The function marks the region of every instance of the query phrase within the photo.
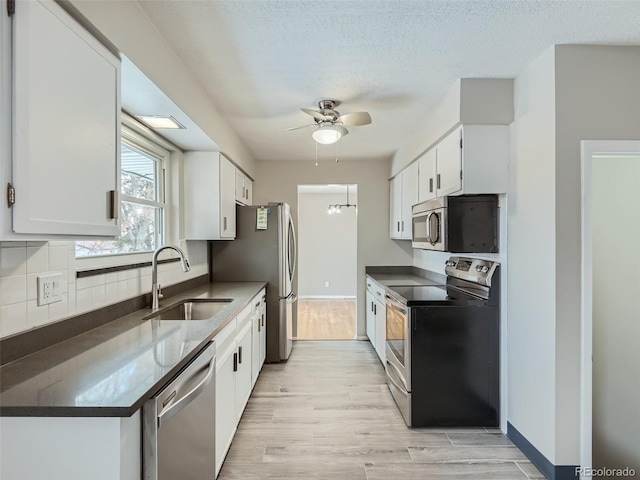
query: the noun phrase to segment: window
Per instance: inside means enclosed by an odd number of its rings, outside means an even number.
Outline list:
[[[151,252],[163,243],[165,216],[164,185],[164,172],[163,163],[170,153],[150,140],[125,127],[122,128],[120,195],[120,237],[114,240],[76,241],[76,257],[84,257],[96,255],[108,255],[147,252]]]

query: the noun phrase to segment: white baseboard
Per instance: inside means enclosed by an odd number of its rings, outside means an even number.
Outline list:
[[[354,299],[358,298],[356,296],[340,295],[298,295],[299,300],[300,299]]]

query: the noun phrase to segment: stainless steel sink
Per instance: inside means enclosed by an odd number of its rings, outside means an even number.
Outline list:
[[[146,317],[145,320],[151,319],[156,320],[207,320],[220,311],[233,300],[231,299],[189,299],[154,313]]]

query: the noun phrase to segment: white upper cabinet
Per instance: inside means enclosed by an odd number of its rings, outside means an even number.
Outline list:
[[[26,2],[16,2],[16,10],[11,18],[13,37],[7,36],[8,20],[3,18],[2,33],[2,129],[3,155],[9,151],[4,142],[11,143],[11,163],[3,157],[2,174],[15,190],[15,202],[11,208],[10,221],[6,210],[2,225],[2,239],[41,238],[112,236],[119,235],[118,214],[120,135],[120,61],[57,4],[49,0],[35,0]],[[8,76],[6,61],[7,55],[13,59]],[[13,121],[7,121],[7,114]]]
[[[436,196],[439,197],[451,194],[459,191],[462,187],[462,129],[457,129],[442,140],[436,147]]]
[[[410,240],[412,237],[412,206],[418,202],[418,163],[414,162],[390,181],[390,237],[394,239],[406,239]]]
[[[418,190],[418,203],[432,199],[436,197],[436,149],[434,148],[425,153],[418,161],[418,167],[419,171],[418,176],[419,183]]]
[[[466,125],[456,129],[424,154],[419,160],[419,202],[448,195],[506,193],[508,185],[508,168],[509,140],[508,125]]]
[[[219,152],[186,152],[184,166],[184,196],[185,240],[210,240],[231,239],[235,238],[236,226],[235,203],[236,167]]]
[[[243,205],[252,205],[252,180],[247,177],[243,172],[236,168],[236,173],[235,196],[236,202]]]

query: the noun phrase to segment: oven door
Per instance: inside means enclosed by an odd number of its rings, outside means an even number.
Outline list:
[[[387,360],[393,370],[395,375],[401,383],[401,385],[407,393],[411,391],[410,370],[410,330],[409,328],[410,316],[409,310],[406,305],[391,295],[386,294],[386,340],[385,349]]]

